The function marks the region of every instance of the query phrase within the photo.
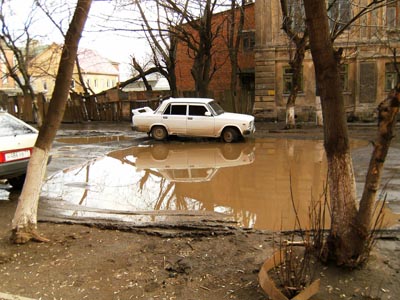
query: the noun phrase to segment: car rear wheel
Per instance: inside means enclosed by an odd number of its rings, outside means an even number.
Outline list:
[[[234,128],[230,127],[224,129],[222,133],[222,140],[227,143],[231,143],[236,141],[238,139],[239,135],[238,130]]]
[[[168,134],[166,128],[162,126],[154,126],[151,131],[152,136],[155,140],[160,141],[161,141],[167,138]]]
[[[9,184],[14,188],[18,189],[22,189],[22,188],[24,184],[25,178],[25,174],[24,174],[17,177],[11,178],[8,179]]]

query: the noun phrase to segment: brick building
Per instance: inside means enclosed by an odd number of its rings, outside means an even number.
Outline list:
[[[212,29],[214,34],[218,27],[222,26],[220,32],[214,41],[212,49],[212,66],[216,66],[216,70],[209,85],[209,96],[218,100],[224,106],[229,109],[230,103],[230,85],[231,67],[226,39],[228,27],[229,10],[215,14],[212,21]],[[243,102],[254,103],[254,58],[255,32],[254,3],[250,2],[244,6],[245,14],[244,25],[242,33],[242,38],[238,56],[239,71],[238,78],[240,94]],[[179,43],[177,50],[177,63],[176,71],[178,92],[183,96],[193,96],[195,89],[195,84],[191,73],[191,69],[193,64],[192,51],[183,43]],[[239,17],[239,13],[237,13],[237,18]]]

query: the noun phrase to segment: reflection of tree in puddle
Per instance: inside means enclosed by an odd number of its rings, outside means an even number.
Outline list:
[[[50,198],[60,198],[72,204],[101,209],[120,211],[120,219],[124,218],[123,212],[129,214],[133,212],[157,210],[209,211],[233,215],[242,226],[267,229],[293,229],[294,217],[291,200],[289,179],[291,175],[294,200],[301,220],[308,221],[308,207],[312,197],[317,198],[322,193],[326,170],[322,142],[279,139],[269,139],[235,144],[203,143],[162,144],[136,147],[111,152],[108,156],[89,163],[86,167],[55,174],[47,183],[43,196]]]

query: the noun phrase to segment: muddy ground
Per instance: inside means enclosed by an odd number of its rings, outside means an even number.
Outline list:
[[[273,233],[250,230],[232,229],[221,233],[192,231],[183,236],[174,234],[167,230],[154,232],[150,229],[145,233],[136,230],[128,231],[103,229],[88,226],[46,223],[38,223],[39,231],[51,241],[47,243],[31,243],[24,245],[13,245],[8,241],[11,220],[15,209],[19,192],[11,191],[9,201],[0,201],[0,299],[208,299],[246,299],[269,299],[259,286],[257,275],[263,262],[278,246],[278,240]],[[378,240],[367,265],[360,269],[351,271],[329,266],[312,265],[314,277],[321,279],[320,292],[312,298],[321,300],[338,299],[400,299],[400,256],[399,231],[385,231]],[[131,145],[138,139],[147,139],[141,135],[137,136],[130,132],[128,123],[112,124],[87,124],[79,126],[64,125],[58,136],[84,135],[123,134],[133,138],[120,142],[110,142],[80,151],[57,141],[53,148],[54,159],[49,166],[50,173],[65,165],[66,160],[72,164],[79,163],[121,146]],[[255,137],[323,138],[321,129],[309,126],[290,131],[281,130],[281,124],[259,123]],[[368,124],[350,125],[351,137],[372,140],[375,135],[375,126]],[[395,138],[394,147],[399,149],[399,139]],[[69,148],[68,155],[62,156]]]

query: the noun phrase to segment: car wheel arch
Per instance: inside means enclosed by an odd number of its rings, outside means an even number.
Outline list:
[[[233,125],[226,125],[221,131],[220,137],[221,137],[223,141],[228,143],[237,141],[239,139],[242,137],[242,134],[239,128]],[[226,136],[225,136],[228,132],[233,134],[234,139],[230,139],[228,136],[228,141]]]
[[[149,134],[151,134],[152,135],[154,139],[159,140],[163,140],[167,138],[169,134],[168,128],[163,124],[153,124],[150,129]],[[165,136],[163,138],[154,136],[154,131],[158,128],[165,131]]]

